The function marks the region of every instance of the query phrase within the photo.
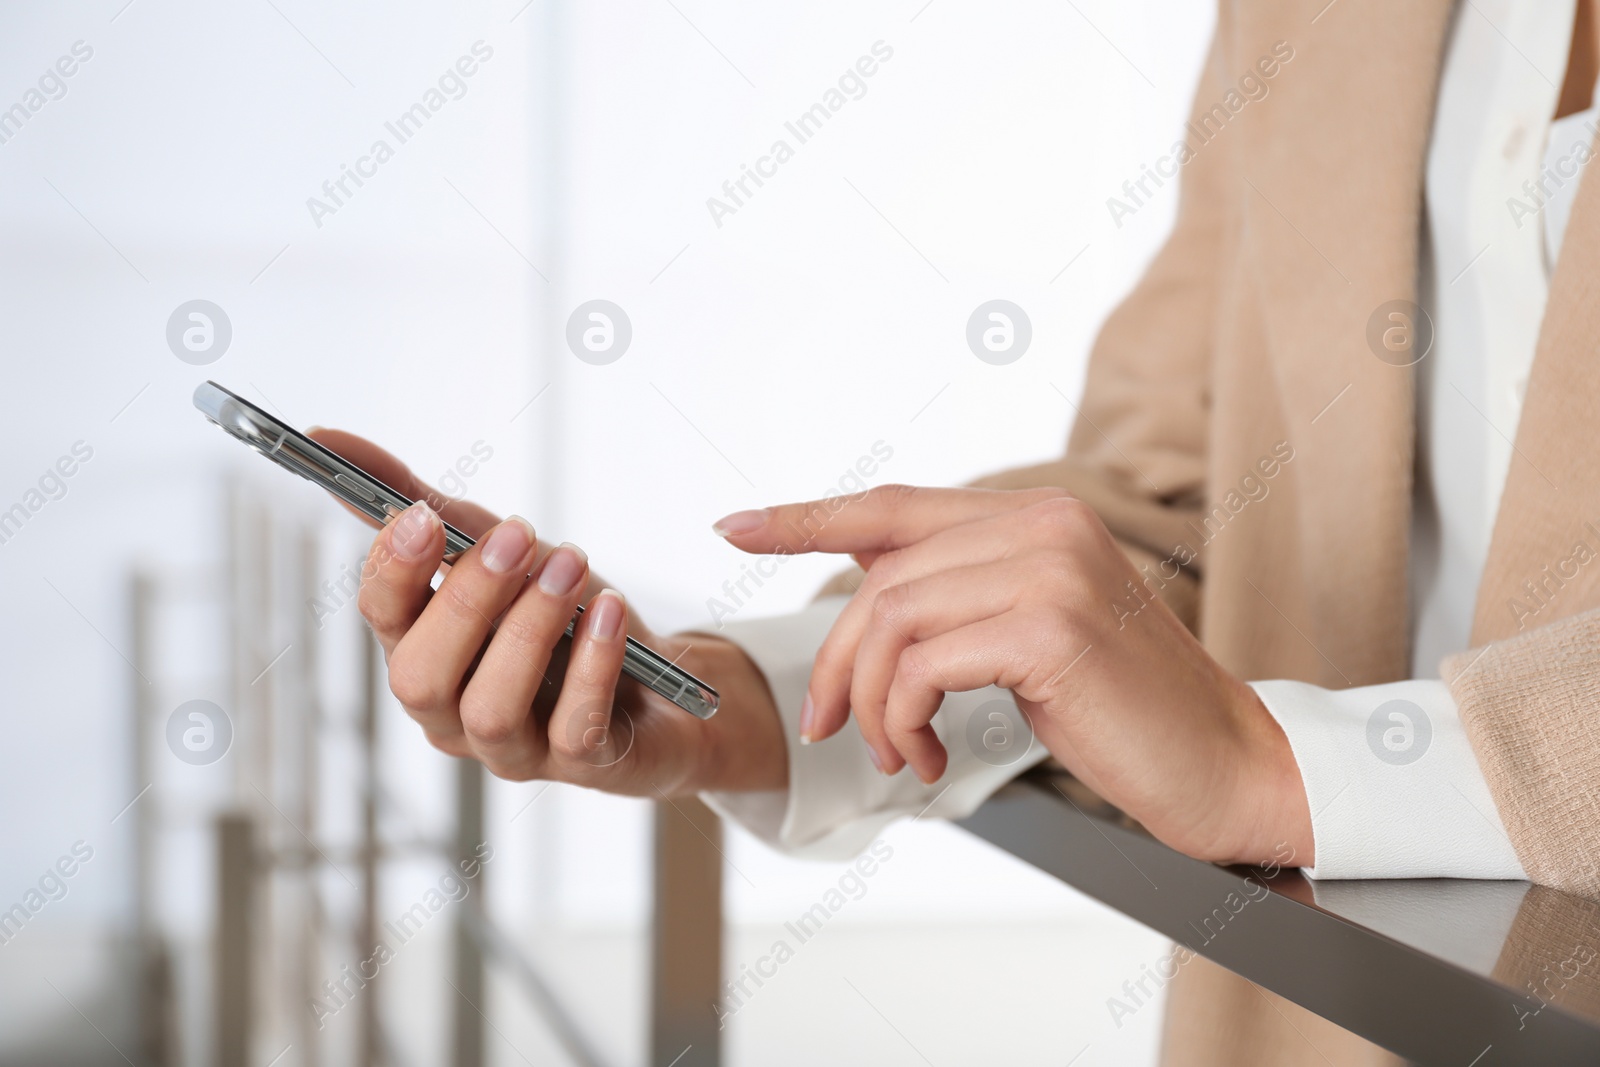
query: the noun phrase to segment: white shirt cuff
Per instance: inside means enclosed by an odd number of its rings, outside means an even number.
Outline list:
[[[948,766],[941,780],[926,786],[907,768],[888,778],[873,767],[853,716],[839,733],[822,742],[799,745],[799,715],[816,653],[849,597],[823,599],[794,615],[726,624],[719,633],[741,646],[763,672],[782,719],[788,752],[789,786],[788,791],[702,794],[702,799],[719,814],[738,823],[773,848],[807,859],[848,859],[862,850],[892,821],[904,817],[960,818],[972,812],[1003,784],[1049,755],[1031,733],[1008,692],[993,687],[947,696],[934,720],[935,731],[950,753]]]
[[[1251,684],[1287,736],[1304,782],[1312,816],[1316,866],[1305,870],[1310,877],[1328,879],[1448,877],[1486,879],[1524,879],[1524,874],[1464,731],[1453,699],[1442,680],[1415,680],[1335,691],[1293,681],[1265,681]]]

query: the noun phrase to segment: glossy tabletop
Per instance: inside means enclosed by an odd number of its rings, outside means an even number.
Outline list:
[[[1162,844],[1062,772],[1038,770],[1007,787],[958,825],[1223,966],[1416,1063],[1470,1067],[1552,1064],[1600,1064],[1600,903],[1523,882],[1445,880],[1315,881],[1290,868],[1223,867],[1194,860]]]

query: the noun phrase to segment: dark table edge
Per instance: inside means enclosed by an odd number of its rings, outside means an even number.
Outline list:
[[[1551,1004],[1529,1016],[1541,1003],[1514,989],[1310,904],[1307,882],[1296,871],[1217,866],[1185,856],[1124,821],[1111,807],[1070,799],[1060,777],[1044,771],[1013,782],[957,825],[1227,969],[1413,1062],[1451,1067],[1495,1067],[1499,1065],[1600,1064],[1600,1024]]]

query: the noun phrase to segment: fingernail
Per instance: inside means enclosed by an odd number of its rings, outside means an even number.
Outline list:
[[[419,502],[410,506],[395,522],[390,534],[391,544],[399,557],[409,560],[419,559],[431,541],[439,519],[425,503]]]
[[[538,588],[550,596],[564,596],[570,593],[582,577],[586,564],[586,556],[577,546],[563,542],[547,559],[538,577]]]
[[[875,767],[880,773],[884,773],[884,766],[881,758],[874,748],[868,745],[867,752],[871,761]]]
[[[606,588],[597,596],[590,609],[592,620],[590,627],[590,634],[598,639],[607,640],[615,638],[621,631],[625,615],[623,600],[621,594],[614,590]]]
[[[725,537],[751,532],[766,524],[770,509],[738,511],[724,517],[713,524],[712,529],[717,535]]]
[[[811,695],[808,691],[803,700],[800,711],[799,732],[799,740],[802,745],[808,745],[812,742],[811,731],[813,723],[815,710]]]
[[[505,573],[517,565],[527,554],[535,541],[531,525],[521,517],[513,516],[496,527],[484,544],[479,558],[487,570],[497,573]]]

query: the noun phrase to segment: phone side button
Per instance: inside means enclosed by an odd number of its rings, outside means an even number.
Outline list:
[[[341,473],[334,473],[334,480],[338,485],[362,499],[369,502],[376,502],[377,498],[376,494],[357,481]]]

